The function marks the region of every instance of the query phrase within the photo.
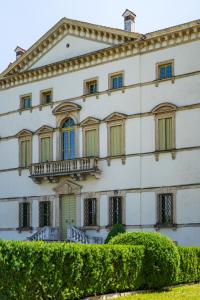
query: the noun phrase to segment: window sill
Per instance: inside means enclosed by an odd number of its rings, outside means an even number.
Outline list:
[[[85,103],[86,98],[92,97],[96,97],[96,99],[99,99],[99,94],[101,93],[97,92],[96,93],[84,94],[83,96],[83,100]]]
[[[164,82],[171,81],[172,85],[175,81],[175,77],[173,75],[172,77],[161,79],[157,78],[155,81],[155,86],[158,87],[160,83]]]
[[[44,103],[39,105],[39,109],[41,112],[42,108],[50,106],[52,109],[53,107],[53,101],[49,103]]]
[[[83,226],[81,229],[85,231],[86,230],[94,230],[99,231],[100,230],[100,226],[96,225],[90,225],[92,226],[86,225],[88,226]]]
[[[32,227],[20,227],[16,229],[20,232],[19,233],[28,231],[31,232],[32,232]]]
[[[121,91],[123,93],[125,93],[125,86],[124,86],[120,88],[110,88],[107,92],[109,96],[110,96],[112,92]]]
[[[176,150],[174,147],[173,149],[161,150],[156,150],[154,153],[156,162],[157,161],[159,161],[159,155],[164,154],[171,154],[171,156],[173,160],[176,159]]]
[[[167,229],[176,230],[177,228],[177,224],[174,223],[170,224],[161,224],[157,223],[155,226],[155,227],[157,231],[161,229]]]
[[[109,167],[111,164],[111,160],[114,159],[121,159],[123,165],[124,165],[126,161],[126,157],[125,154],[121,154],[121,155],[112,156],[108,156],[107,159],[107,163]]]
[[[32,113],[32,109],[34,108],[31,107],[29,108],[19,108],[19,110],[18,110],[20,115],[23,113],[21,112],[28,111],[31,113]]]

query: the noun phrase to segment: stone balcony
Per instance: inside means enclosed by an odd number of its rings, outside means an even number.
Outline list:
[[[84,180],[87,175],[91,175],[96,177],[98,179],[101,172],[98,167],[98,158],[96,157],[85,157],[83,158],[78,158],[66,160],[39,163],[35,163],[30,166],[30,178],[32,178],[34,182],[39,183],[44,179],[46,179],[50,182],[58,182],[59,178],[65,176],[69,176],[75,180]]]

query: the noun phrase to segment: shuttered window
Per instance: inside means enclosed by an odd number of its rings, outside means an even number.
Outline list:
[[[30,165],[31,161],[31,144],[30,140],[24,140],[26,141],[21,141],[21,165],[22,167],[26,167]]]
[[[51,159],[51,138],[49,137],[44,137],[46,138],[41,138],[41,162],[43,162],[50,161]]]
[[[39,226],[42,227],[47,226],[51,226],[51,202],[49,201],[43,201],[39,203]]]
[[[19,203],[19,227],[22,228],[26,228],[30,227],[30,203],[25,202],[23,203]]]
[[[167,118],[159,119],[158,122],[159,140],[159,149],[161,150],[165,150],[172,149],[172,138],[173,140],[172,133],[172,118],[170,117],[171,118]]]
[[[93,226],[97,225],[97,199],[95,198],[87,198],[89,199],[85,199],[84,206],[84,222],[85,226]]]
[[[85,154],[87,156],[96,156],[97,154],[97,130],[95,129],[91,130],[87,130],[85,133],[85,151],[86,149]]]
[[[173,224],[173,194],[160,194],[159,197],[159,223],[163,225],[168,225]]]
[[[109,200],[109,224],[111,225],[118,224],[122,224],[122,198],[120,197],[111,197]]]
[[[110,155],[113,156],[119,155],[123,154],[122,147],[122,125],[118,125],[116,126],[111,126],[110,129]]]

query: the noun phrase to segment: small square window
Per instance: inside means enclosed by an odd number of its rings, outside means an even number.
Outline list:
[[[41,104],[48,104],[52,102],[52,90],[48,90],[46,91],[42,91],[41,94]]]
[[[123,75],[122,73],[118,73],[120,74],[112,75],[110,77],[110,89],[118,89],[122,88],[124,84],[123,81]]]
[[[32,106],[32,100],[31,95],[26,95],[28,96],[22,96],[21,99],[21,108],[24,109],[30,109]]]
[[[162,79],[160,80],[171,78],[173,77],[173,63],[171,62],[167,63],[159,64],[158,67],[158,79]]]
[[[95,78],[95,80],[86,81],[85,83],[84,94],[94,94],[98,92],[98,82]]]

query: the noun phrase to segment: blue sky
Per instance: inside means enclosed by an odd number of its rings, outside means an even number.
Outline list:
[[[136,32],[145,33],[179,24],[200,18],[199,14],[200,10],[200,0],[136,0],[101,0],[97,1],[93,0],[5,0],[7,1],[0,0],[0,34],[1,38],[0,53],[0,72],[7,67],[7,65],[15,60],[15,55],[14,50],[17,45],[27,49],[59,20],[63,17],[114,27],[123,29],[123,21],[122,14],[126,8],[135,12],[137,16],[136,23]]]

